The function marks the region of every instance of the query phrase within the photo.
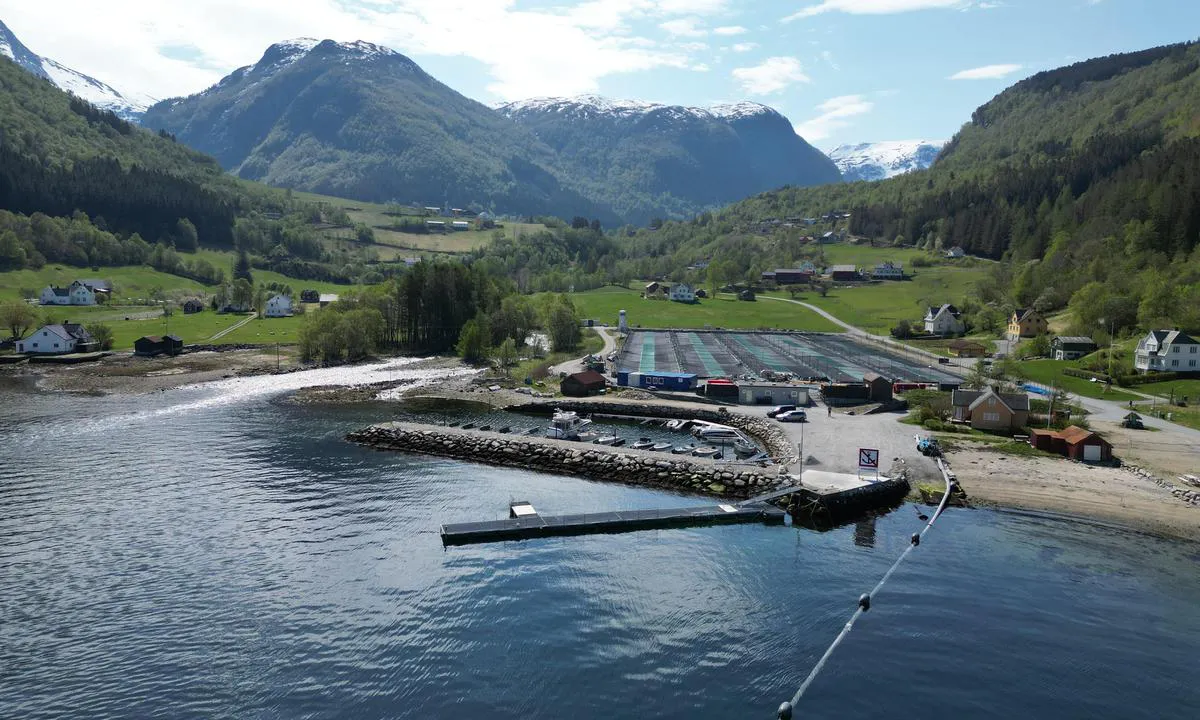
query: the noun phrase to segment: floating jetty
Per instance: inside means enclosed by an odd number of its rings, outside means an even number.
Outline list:
[[[528,503],[515,503],[510,510],[510,517],[503,520],[446,524],[441,527],[442,542],[445,546],[591,534],[628,532],[644,530],[724,524],[743,524],[750,523],[783,524],[786,513],[775,506],[761,503],[723,504],[683,508],[632,510],[541,517]]]

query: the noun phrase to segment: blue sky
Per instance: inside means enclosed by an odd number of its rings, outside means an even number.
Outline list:
[[[695,105],[749,99],[776,107],[793,121],[799,133],[824,150],[845,142],[949,138],[978,106],[1023,76],[1091,57],[1193,39],[1200,27],[1200,3],[1193,0],[659,0],[169,0],[148,4],[141,0],[0,0],[0,17],[33,50],[123,89],[165,98],[200,91],[236,67],[255,62],[271,42],[300,36],[376,42],[406,53],[436,77],[464,94],[489,104],[532,96],[596,93],[612,97]]]

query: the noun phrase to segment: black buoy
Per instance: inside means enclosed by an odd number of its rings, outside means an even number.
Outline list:
[[[920,507],[914,504],[913,506],[915,511],[916,511],[919,519],[923,521],[927,521],[929,517],[921,511]]]
[[[913,533],[911,537],[911,542],[913,546],[919,546],[920,542],[920,533]]]
[[[777,715],[780,720],[791,720],[792,716],[792,706],[790,702],[784,701],[780,706],[777,712]]]
[[[864,611],[868,611],[870,609],[871,601],[870,594],[864,593],[859,597],[858,603],[859,607]]]

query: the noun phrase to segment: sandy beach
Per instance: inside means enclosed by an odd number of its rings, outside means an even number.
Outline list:
[[[1056,458],[1019,457],[973,447],[974,443],[962,443],[963,448],[947,452],[946,457],[973,505],[988,505],[1089,517],[1160,535],[1200,541],[1200,507],[1183,501],[1153,481],[1122,468],[1091,466]]]

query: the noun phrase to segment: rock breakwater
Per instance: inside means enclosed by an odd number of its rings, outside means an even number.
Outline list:
[[[375,425],[349,434],[346,439],[374,449],[418,453],[557,474],[575,475],[592,479],[706,494],[726,498],[745,498],[772,491],[780,485],[781,479],[776,470],[725,464],[697,458],[685,458],[646,451],[619,449],[573,442],[431,426],[412,423],[393,422]]]

